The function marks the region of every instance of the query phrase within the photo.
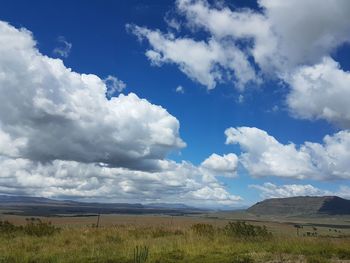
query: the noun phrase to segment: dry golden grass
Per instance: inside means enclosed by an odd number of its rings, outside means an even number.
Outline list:
[[[264,239],[258,238],[244,238],[227,235],[222,229],[227,224],[227,220],[210,219],[190,217],[144,216],[104,216],[100,219],[101,227],[95,228],[90,226],[96,222],[96,218],[48,218],[56,225],[61,226],[61,231],[51,236],[36,237],[20,233],[13,235],[0,235],[0,262],[8,263],[15,262],[56,262],[101,262],[135,262],[134,255],[136,247],[146,247],[148,253],[147,262],[268,262],[350,262],[350,238],[318,237],[296,237],[294,226],[273,222],[268,225],[268,229],[274,232],[273,238]],[[213,225],[214,232],[202,233],[193,230],[192,225],[199,222]],[[24,223],[24,219],[20,217],[10,217],[17,223]],[[289,232],[283,235],[284,230]]]

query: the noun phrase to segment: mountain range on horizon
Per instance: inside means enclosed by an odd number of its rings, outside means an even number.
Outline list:
[[[8,195],[7,195],[0,195],[0,210],[9,210],[5,212],[8,214],[28,215],[32,216],[73,215],[100,214],[163,214],[176,215],[197,213],[205,211],[205,209],[200,209],[182,204],[176,203],[152,203],[148,204],[134,203],[114,203],[92,202],[88,202],[69,200],[59,200],[42,197]]]
[[[110,214],[114,213],[129,214],[170,214],[174,215],[189,214],[196,214],[206,212],[215,211],[208,209],[201,209],[189,206],[185,204],[177,203],[151,203],[147,204],[133,203],[111,203],[85,202],[69,200],[58,200],[41,197],[23,196],[0,195],[0,209],[5,208],[11,211],[6,213],[30,215],[49,215],[72,214],[78,214],[101,213]],[[257,203],[245,210],[248,213],[256,215],[296,216],[303,215],[350,215],[350,200],[334,196],[296,196],[298,197],[278,198],[273,198],[264,200]]]

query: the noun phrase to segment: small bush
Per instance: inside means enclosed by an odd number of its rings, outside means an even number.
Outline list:
[[[267,230],[266,226],[260,227],[262,226],[256,226],[249,224],[245,222],[237,221],[239,222],[229,222],[225,227],[225,233],[229,236],[237,237],[242,238],[268,238],[272,237],[272,233]]]
[[[50,221],[47,223],[35,218],[29,218],[31,219],[26,219],[27,223],[25,226],[17,226],[7,221],[0,221],[0,234],[4,234],[9,236],[13,235],[17,233],[22,233],[33,236],[48,236],[52,235],[57,232],[60,231],[60,228],[53,226]]]
[[[191,226],[191,230],[195,233],[199,235],[208,236],[212,236],[214,233],[214,227],[210,224],[198,223]]]
[[[12,234],[19,231],[20,229],[21,231],[21,227],[16,226],[8,221],[0,221],[0,234],[4,234],[7,235]]]
[[[336,253],[336,255],[337,255],[339,259],[346,260],[350,260],[350,250],[348,249],[338,249]]]
[[[44,236],[48,236],[52,235],[57,232],[60,231],[60,228],[56,227],[51,224],[51,222],[43,222],[39,219],[31,218],[30,219],[26,219],[27,221],[27,223],[23,228],[24,233],[28,235],[35,236],[39,236],[37,237]]]

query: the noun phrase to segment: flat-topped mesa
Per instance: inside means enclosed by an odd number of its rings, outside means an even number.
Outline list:
[[[350,215],[350,200],[345,199],[335,196],[297,196],[299,197],[279,198],[274,198],[265,200],[257,203],[251,207],[247,209],[247,212],[258,215],[279,215],[286,216],[309,215]]]

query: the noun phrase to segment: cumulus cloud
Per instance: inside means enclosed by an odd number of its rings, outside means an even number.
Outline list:
[[[331,136],[329,135],[325,136],[323,140],[323,144],[310,142],[306,142],[298,147],[294,143],[284,144],[280,143],[275,138],[264,131],[253,127],[240,127],[238,128],[230,128],[225,131],[227,137],[226,144],[239,144],[243,153],[239,157],[240,161],[252,176],[258,177],[269,176],[287,177],[301,179],[309,178],[321,180],[332,179],[350,179],[349,155],[350,149],[350,131],[341,131]]]
[[[339,65],[330,58],[331,54],[339,47],[350,42],[350,16],[350,2],[346,0],[324,1],[320,4],[315,0],[280,1],[276,0],[261,0],[257,2],[261,10],[255,10],[248,8],[239,9],[229,8],[225,4],[211,5],[205,0],[176,0],[176,16],[184,18],[182,25],[191,31],[192,35],[187,32],[185,37],[162,33],[157,30],[151,30],[144,27],[133,27],[133,31],[138,37],[147,39],[151,47],[146,53],[152,64],[160,66],[164,63],[176,64],[189,77],[210,89],[214,88],[218,83],[235,81],[238,88],[242,90],[249,83],[260,83],[264,77],[279,79],[290,84],[291,91],[288,97],[288,104],[294,117],[308,119],[323,119],[349,128],[349,113],[343,103],[348,94],[348,73],[341,70]],[[332,99],[327,101],[329,94]]]
[[[166,63],[176,64],[182,72],[186,74],[191,79],[196,81],[210,89],[215,88],[216,84],[227,79],[233,80],[238,88],[242,89],[249,81],[259,81],[254,70],[249,63],[247,57],[244,52],[231,43],[223,41],[218,41],[212,38],[207,41],[197,41],[191,38],[181,37],[177,38],[172,34],[165,34],[157,30],[151,30],[146,28],[133,25],[128,25],[129,30],[141,39],[147,39],[152,48],[146,52],[146,55],[153,65],[159,66]]]
[[[349,127],[349,108],[344,106],[344,100],[349,96],[347,87],[349,82],[348,72],[343,72],[338,64],[328,56],[337,48],[350,41],[350,18],[348,14],[350,10],[350,2],[345,0],[331,1],[323,1],[321,6],[316,0],[297,1],[262,0],[257,2],[263,11],[259,12],[248,9],[234,11],[227,7],[218,8],[209,5],[206,1],[186,0],[177,0],[178,11],[185,16],[190,27],[205,30],[218,41],[229,38],[235,43],[240,40],[250,39],[252,45],[246,44],[244,53],[252,57],[264,74],[273,75],[290,84],[291,90],[287,100],[294,117],[309,119],[324,119],[342,126]],[[312,15],[308,10],[313,10]]]
[[[320,63],[312,66],[304,66],[298,68],[288,81],[293,88],[287,98],[288,105],[292,113],[299,118],[308,119],[324,119],[330,122],[346,128],[350,128],[350,109],[349,105],[350,91],[350,73],[342,70],[337,62],[329,57],[325,57]]]
[[[335,5],[333,1],[324,1],[321,6],[314,0],[300,1],[258,0],[262,12],[246,9],[232,10],[227,7],[215,7],[210,5],[204,0],[177,0],[178,11],[185,16],[188,24],[192,27],[205,30],[217,39],[232,38],[234,42],[238,40],[250,39],[252,43],[245,51],[250,54],[263,70],[267,70],[273,65],[280,71],[296,67],[301,64],[315,63],[321,58],[329,53],[342,44],[350,41],[350,30],[348,26],[350,19],[348,15],[350,8],[349,2],[345,0],[338,0]],[[312,14],[309,13],[312,8]]]
[[[267,18],[271,28],[270,30],[274,32],[277,45],[277,54],[286,66],[293,68],[301,64],[313,64],[319,62],[321,58],[343,44],[350,41],[350,30],[349,26],[350,20],[348,13],[350,10],[350,2],[345,0],[329,1],[323,1],[322,4],[315,0],[280,1],[276,0],[262,0],[258,2],[264,10],[265,17]]]
[[[214,153],[201,163],[201,167],[209,172],[213,174],[225,176],[229,177],[233,177],[236,176],[236,172],[238,163],[238,158],[235,154],[231,153],[221,156],[217,154]]]
[[[0,193],[31,195],[51,197],[87,199],[106,201],[135,202],[183,202],[201,206],[232,205],[242,199],[238,196],[232,195],[216,179],[214,175],[203,174],[201,167],[197,167],[187,162],[178,163],[165,159],[169,153],[185,146],[179,135],[179,121],[160,106],[154,105],[132,93],[108,98],[108,83],[95,75],[79,74],[66,67],[60,59],[52,59],[40,53],[31,33],[25,29],[17,29],[4,22],[0,22],[0,119]]]
[[[24,29],[19,30],[1,21],[0,26],[0,91],[2,95],[0,99],[0,122],[1,134],[13,143],[14,147],[1,147],[1,154],[24,158],[41,161],[68,160],[83,162],[102,162],[110,165],[128,167],[147,166],[155,160],[164,158],[170,151],[186,146],[179,136],[179,124],[178,120],[161,107],[154,105],[132,93],[128,95],[120,95],[109,100],[106,97],[107,88],[103,81],[95,75],[79,74],[64,66],[61,60],[50,58],[39,53],[35,46],[35,42],[30,32]]]
[[[237,78],[239,86],[246,85],[249,81],[257,80],[257,76],[250,62],[249,57],[262,69],[264,73],[273,74],[277,71],[277,75],[281,77],[289,70],[303,64],[310,64],[319,62],[322,57],[327,55],[335,49],[350,40],[349,18],[350,4],[345,0],[338,0],[336,5],[331,1],[326,1],[319,5],[315,0],[299,1],[288,1],[262,0],[258,2],[262,12],[249,9],[233,10],[224,6],[211,6],[206,0],[177,0],[176,4],[177,12],[185,18],[184,24],[194,31],[203,30],[208,33],[207,39],[197,40],[195,36],[191,38],[176,37],[172,34],[164,34],[157,30],[152,30],[142,27],[133,27],[132,31],[140,38],[146,38],[152,48],[146,54],[153,64],[168,63],[175,63],[186,75],[211,89],[222,80],[225,69]],[[202,67],[196,66],[198,62],[205,62]],[[228,57],[227,61],[221,53],[225,53]],[[313,10],[311,15],[309,9]],[[168,16],[167,20],[172,21]]]
[[[54,47],[53,53],[60,56],[64,58],[67,58],[69,55],[71,51],[72,47],[72,43],[70,43],[64,38],[66,37],[60,36],[57,40],[59,44],[59,46],[55,48]]]
[[[200,206],[234,205],[241,200],[240,196],[235,196],[227,192],[217,181],[209,183],[203,179],[198,168],[187,162],[177,163],[165,160],[159,162],[159,166],[163,168],[158,172],[136,171],[123,168],[113,168],[92,164],[58,160],[44,164],[21,158],[13,159],[1,157],[0,162],[2,169],[0,176],[0,192],[10,194],[19,194],[61,198],[87,199],[105,201],[132,202],[151,202],[158,201],[174,203],[179,202]]]
[[[262,66],[267,66],[271,63],[271,59],[276,49],[275,35],[271,30],[271,26],[267,17],[260,13],[248,9],[240,10],[236,12],[227,7],[216,7],[209,5],[207,1],[177,0],[177,8],[180,13],[185,16],[189,27],[193,29],[203,29],[208,32],[210,36],[218,41],[228,41],[232,45],[236,45],[241,40],[245,41],[246,47],[242,50],[247,56],[251,56]],[[250,40],[254,42],[250,46],[248,41],[245,40]]]

